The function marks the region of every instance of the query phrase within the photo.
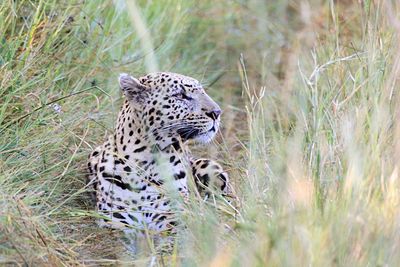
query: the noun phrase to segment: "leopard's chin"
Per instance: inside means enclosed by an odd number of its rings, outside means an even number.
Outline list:
[[[216,135],[217,129],[213,126],[211,129],[206,132],[198,134],[195,138],[192,138],[197,142],[202,144],[206,144],[209,143],[213,140]]]

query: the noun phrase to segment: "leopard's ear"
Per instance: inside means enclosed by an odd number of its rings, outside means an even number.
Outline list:
[[[121,73],[119,77],[119,83],[120,87],[124,94],[128,99],[132,101],[141,103],[145,100],[148,95],[148,88],[142,84],[141,84],[139,80],[125,73]]]

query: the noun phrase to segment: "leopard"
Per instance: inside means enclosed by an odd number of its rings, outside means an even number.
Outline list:
[[[119,75],[119,86],[125,99],[119,113],[114,131],[103,144],[97,147],[90,153],[88,163],[88,186],[92,186],[99,225],[115,229],[132,229],[136,231],[146,230],[153,233],[172,232],[180,223],[176,215],[180,208],[179,203],[185,203],[192,191],[196,191],[200,197],[207,197],[214,191],[226,197],[230,192],[229,174],[213,159],[193,157],[188,143],[208,144],[214,139],[220,127],[222,109],[206,92],[202,84],[194,78],[180,74],[168,72],[154,72],[138,78],[125,73]],[[191,181],[194,188],[190,188]]]

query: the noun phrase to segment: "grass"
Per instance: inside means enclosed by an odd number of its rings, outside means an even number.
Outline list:
[[[152,266],[400,266],[399,174],[400,140],[398,78],[400,70],[399,39],[400,35],[399,4],[388,1],[211,1],[135,1],[126,6],[124,0],[106,1],[7,0],[0,3],[0,236],[0,265],[33,266],[129,265]],[[207,84],[209,93],[224,109],[222,132],[210,147],[194,147],[197,152],[220,160],[229,172],[239,199],[231,205],[222,200],[202,202],[194,195],[181,216],[187,227],[178,237],[179,243],[172,255],[162,257],[157,255],[151,240],[144,240],[138,255],[133,257],[125,250],[119,233],[97,227],[85,184],[85,163],[88,152],[111,134],[122,99],[116,82],[119,72],[127,72],[138,76],[156,68],[193,76]]]

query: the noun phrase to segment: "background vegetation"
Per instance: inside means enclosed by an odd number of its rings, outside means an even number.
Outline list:
[[[399,266],[400,225],[399,188],[400,129],[398,80],[400,68],[400,33],[399,6],[396,1],[304,0],[259,1],[255,0],[196,1],[188,0],[144,1],[112,1],[2,0],[0,7],[0,265],[43,266],[115,265],[164,266]],[[222,161],[229,172],[238,198],[232,205],[222,200],[203,202],[194,196],[181,216],[187,227],[178,237],[179,244],[170,256],[158,256],[150,239],[143,241],[138,254],[133,257],[125,249],[119,233],[96,227],[94,213],[85,188],[85,162],[89,151],[111,133],[122,99],[116,82],[119,72],[127,72],[139,76],[154,68],[186,74],[197,78],[207,85],[209,94],[219,102],[224,110],[222,132],[211,146],[197,151]]]

